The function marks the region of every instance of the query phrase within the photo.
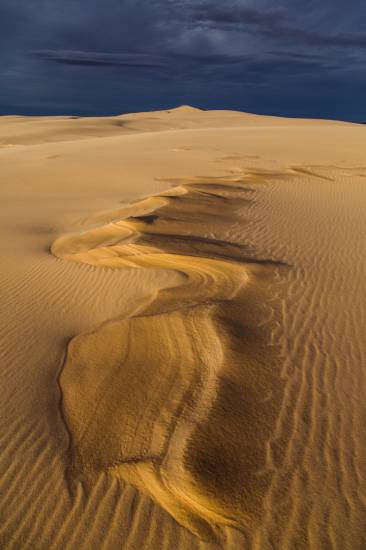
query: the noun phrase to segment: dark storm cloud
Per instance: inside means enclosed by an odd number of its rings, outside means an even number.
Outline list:
[[[148,68],[162,68],[171,69],[172,65],[179,64],[181,65],[175,68],[183,68],[184,65],[219,64],[234,63],[243,58],[238,56],[216,55],[208,55],[204,56],[200,55],[192,56],[181,54],[168,54],[163,56],[141,53],[135,53],[117,54],[109,52],[76,51],[74,50],[48,50],[36,50],[29,52],[32,56],[46,61],[63,64],[88,65],[105,67],[134,67],[143,69]]]
[[[275,50],[271,51],[267,51],[266,53],[275,57],[284,59],[293,58],[301,61],[302,60],[320,62],[325,60],[324,56],[320,54],[308,53],[297,53],[288,51],[280,50]]]
[[[349,0],[347,10],[343,0],[309,0],[305,3],[299,0],[117,0],[0,0],[0,112],[43,112],[70,112],[74,109],[85,114],[98,114],[172,106],[181,103],[195,103],[204,107],[232,107],[248,110],[289,114],[343,117],[365,117],[362,98],[366,91],[365,60],[366,34],[363,27],[366,19],[366,4],[360,0]]]
[[[286,13],[283,8],[278,8],[265,10],[261,10],[244,7],[228,6],[230,7],[221,6],[217,3],[210,2],[190,7],[192,19],[198,21],[215,25],[229,25],[236,26],[240,25],[264,27],[270,27],[277,26],[286,17]]]
[[[258,55],[234,55],[214,54],[204,55],[200,54],[192,55],[181,53],[171,53],[161,56],[146,54],[121,54],[73,51],[67,50],[39,50],[31,52],[33,56],[49,63],[90,67],[102,70],[106,68],[112,68],[119,69],[125,77],[130,76],[132,70],[135,77],[137,71],[140,78],[151,81],[152,75],[163,77],[178,83],[184,80],[193,80],[198,84],[227,80],[235,82],[241,80],[241,76],[245,75],[246,85],[261,80],[261,75],[266,74],[268,80],[271,74],[280,75],[289,74],[294,75],[312,73],[317,72],[322,66],[323,71],[329,71],[337,67],[320,56],[313,55],[280,53],[276,52]]]
[[[294,42],[300,42],[311,47],[318,46],[331,46],[339,48],[358,48],[362,49],[366,48],[366,33],[359,33],[355,34],[343,33],[332,35],[323,34],[318,32],[314,32],[294,27],[288,27],[280,26],[275,28],[266,30],[265,33],[270,35],[278,41],[284,40]]]
[[[114,67],[132,67],[144,69],[147,68],[168,68],[168,61],[166,57],[154,55],[137,53],[128,53],[124,54],[77,51],[71,50],[55,50],[50,49],[46,50],[35,50],[29,53],[34,56],[47,61],[63,64],[68,64],[89,66]]]
[[[264,10],[254,9],[232,5],[226,6],[221,6],[216,3],[204,3],[199,6],[191,7],[192,22],[208,25],[212,28],[224,28],[238,32],[243,31],[258,33],[274,39],[279,42],[284,40],[294,42],[301,42],[310,46],[319,45],[352,48],[366,48],[366,32],[360,33],[347,33],[331,34],[304,29],[298,25],[292,24],[288,14],[284,8],[280,8]]]

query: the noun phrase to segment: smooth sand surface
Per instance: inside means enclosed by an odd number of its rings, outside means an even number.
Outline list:
[[[0,117],[0,194],[1,198],[0,267],[0,374],[1,378],[0,547],[8,549],[207,549],[362,549],[366,547],[366,213],[366,126],[327,121],[285,119],[225,111],[201,111],[186,106],[175,110],[96,118],[58,117]]]

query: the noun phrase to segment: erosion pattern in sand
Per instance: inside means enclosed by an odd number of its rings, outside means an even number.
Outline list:
[[[241,114],[182,110],[102,119],[0,118],[1,219],[1,333],[1,460],[0,541],[3,548],[132,548],[364,549],[365,545],[366,384],[365,361],[365,185],[365,127],[324,121],[294,121]]]
[[[129,219],[119,219],[81,234],[58,239],[51,248],[54,254],[65,259],[111,268],[169,269],[175,277],[166,289],[147,297],[146,303],[136,303],[136,313],[128,318],[107,323],[95,332],[75,338],[70,344],[65,367],[60,376],[63,412],[71,436],[72,474],[89,475],[107,471],[125,479],[149,494],[183,525],[205,540],[220,540],[219,524],[249,527],[256,517],[271,474],[265,469],[266,443],[280,401],[281,385],[276,356],[268,353],[260,330],[256,325],[255,301],[260,301],[259,291],[264,274],[255,274],[254,264],[277,264],[271,259],[254,259],[242,235],[246,207],[251,201],[255,189],[245,186],[245,177],[192,181],[173,189],[163,195],[146,199],[128,210]],[[257,176],[248,173],[247,178],[254,182]]]

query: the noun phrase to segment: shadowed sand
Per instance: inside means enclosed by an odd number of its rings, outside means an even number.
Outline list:
[[[137,313],[129,318],[111,321],[96,331],[73,339],[60,380],[63,414],[71,435],[72,466],[68,475],[89,477],[107,471],[129,482],[151,496],[182,524],[204,540],[221,540],[220,524],[249,527],[257,518],[262,499],[270,478],[270,472],[265,469],[265,442],[273,425],[281,394],[278,359],[266,349],[265,334],[256,326],[255,303],[263,292],[264,269],[250,255],[242,235],[235,233],[235,226],[245,226],[244,214],[252,189],[245,187],[245,180],[198,182],[198,178],[192,183],[183,184],[158,197],[148,198],[127,209],[128,218],[123,220],[123,210],[117,213],[120,219],[79,234],[59,238],[51,248],[55,255],[69,260],[116,269],[168,269],[174,275],[169,287],[153,294],[144,305],[136,304]]]
[[[365,278],[366,126],[327,121],[284,119],[224,111],[205,111],[184,107],[175,110],[97,118],[53,117],[0,117],[0,385],[0,547],[5,549],[192,550],[294,550],[363,550],[366,546],[366,403]]]

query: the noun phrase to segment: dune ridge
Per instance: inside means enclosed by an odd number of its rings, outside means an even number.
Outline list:
[[[60,237],[52,244],[52,253],[60,258],[107,268],[165,269],[175,273],[175,282],[160,290],[142,305],[138,304],[134,315],[126,319],[115,319],[89,334],[77,336],[69,345],[66,362],[60,377],[63,413],[72,441],[72,464],[68,475],[91,479],[102,470],[131,483],[152,497],[180,523],[205,540],[220,540],[224,535],[219,525],[247,526],[258,517],[261,502],[270,478],[269,472],[253,475],[265,461],[265,442],[281,393],[281,384],[277,374],[275,358],[268,356],[263,331],[256,329],[248,315],[260,293],[263,263],[276,264],[274,260],[256,259],[237,228],[243,226],[243,213],[253,199],[254,188],[247,186],[250,174],[245,177],[196,178],[126,208],[104,216],[114,220],[85,232]],[[213,433],[208,419],[215,402],[219,406],[217,425],[225,431],[221,437]],[[233,392],[234,379],[236,387],[246,387],[246,398]],[[248,436],[233,445],[238,428]],[[241,419],[249,425],[247,429],[237,426],[239,409]],[[249,335],[239,340],[238,332]],[[240,495],[235,485],[241,480]],[[260,428],[263,435],[252,437]],[[258,408],[264,409],[258,419]],[[263,394],[268,396],[263,407]]]

